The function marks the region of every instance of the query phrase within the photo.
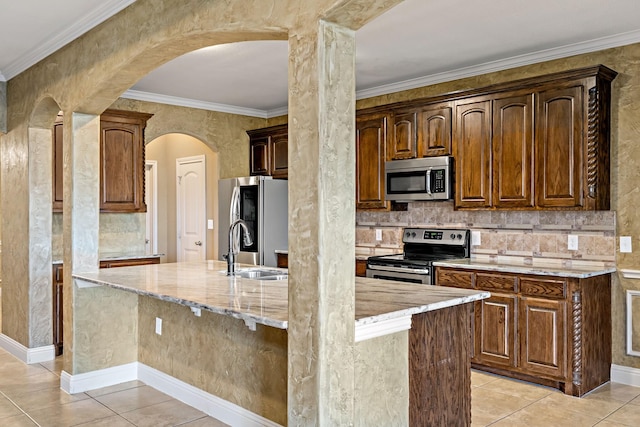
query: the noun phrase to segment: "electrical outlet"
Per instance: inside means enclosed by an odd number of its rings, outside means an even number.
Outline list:
[[[382,241],[382,230],[380,229],[376,229],[375,232],[375,237],[377,241]]]
[[[214,220],[212,219],[208,219],[207,222],[207,227],[209,230],[213,230],[214,228]]]
[[[631,236],[620,236],[620,252],[623,253],[631,253],[632,251],[632,243]]]
[[[471,245],[474,246],[480,246],[481,244],[481,235],[480,231],[471,231]]]
[[[196,307],[190,307],[192,313],[197,317],[201,317],[201,309]]]
[[[159,335],[162,335],[162,319],[157,317],[156,318],[155,333]]]
[[[576,235],[568,235],[568,250],[578,250],[578,236]]]

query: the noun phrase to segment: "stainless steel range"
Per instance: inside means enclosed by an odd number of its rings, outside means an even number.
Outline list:
[[[377,256],[369,257],[367,261],[366,277],[418,283],[434,285],[434,278],[432,262],[440,260],[458,258],[468,258],[470,254],[470,231],[463,229],[441,229],[405,228],[403,234],[404,252],[400,254]]]

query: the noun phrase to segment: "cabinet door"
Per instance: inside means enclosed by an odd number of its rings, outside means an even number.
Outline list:
[[[271,166],[270,170],[271,174],[274,178],[288,178],[288,134],[280,134],[271,136]]]
[[[536,96],[536,135],[535,139],[536,183],[536,202],[539,207],[578,207],[583,205],[582,173],[583,169],[583,122],[584,118],[583,93],[583,86],[576,86],[567,88],[555,89],[539,92]]]
[[[388,126],[390,118],[388,114],[378,113],[377,114],[363,115],[356,118],[356,209],[389,209],[389,203],[385,201],[385,161],[387,160]]]
[[[448,105],[435,105],[423,109],[420,114],[419,118],[418,137],[418,156],[423,157],[451,155],[452,151],[451,143],[452,139],[452,108]]]
[[[565,375],[565,344],[566,340],[565,323],[565,302],[541,299],[522,297],[519,303],[519,312],[518,331],[520,347],[520,366],[526,373],[534,375],[542,375],[561,378]]]
[[[101,169],[100,173],[101,183],[100,208],[104,212],[146,212],[146,205],[144,199],[144,151],[142,129],[139,124],[106,120],[101,120]]]
[[[476,101],[472,100],[466,100],[458,103],[456,107],[456,126],[454,150],[456,177],[455,206],[466,208],[484,208],[492,206],[491,199],[491,102],[487,100]]]
[[[62,212],[63,208],[63,124],[57,121],[54,125],[52,132],[53,142],[53,164],[52,162],[53,169],[52,173],[53,181],[52,207],[54,212]]]
[[[534,180],[532,167],[533,155],[533,94],[502,97],[493,101],[493,126],[492,139],[493,161],[493,203],[495,207],[504,208],[533,207],[533,190]]]
[[[269,141],[270,137],[266,136],[253,139],[250,142],[250,175],[270,175],[270,158]]]
[[[399,112],[394,115],[393,137],[390,146],[390,151],[389,158],[393,160],[415,158],[417,154],[417,137],[416,133],[417,115],[417,111],[412,111],[408,112]]]
[[[496,293],[492,293],[491,297],[480,302],[476,307],[476,314],[475,343],[476,347],[475,356],[475,361],[489,366],[500,367],[516,367],[515,338],[515,332],[516,296]]]

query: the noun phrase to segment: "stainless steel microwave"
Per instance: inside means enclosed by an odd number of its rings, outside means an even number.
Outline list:
[[[385,165],[386,185],[385,194],[387,200],[402,202],[429,200],[449,200],[453,198],[453,156],[438,156],[413,159],[386,161]]]

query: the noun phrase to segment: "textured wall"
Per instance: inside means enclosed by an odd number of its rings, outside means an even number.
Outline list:
[[[365,427],[370,426],[409,426],[409,403],[408,331],[394,334],[368,340],[357,343],[355,347],[356,360],[355,365],[355,426]]]
[[[245,408],[282,425],[287,425],[287,331],[257,324],[257,331],[250,331],[241,320],[204,311],[201,317],[194,316],[189,308],[147,297],[139,297],[139,330],[138,361]],[[356,426],[408,426],[408,335],[406,331],[357,343],[355,347],[356,396],[355,409]],[[163,318],[163,335],[155,334],[155,316]],[[95,320],[88,326],[99,327],[99,320]]]
[[[74,321],[81,328],[71,328],[72,325],[65,321],[64,327],[65,331],[65,358],[68,352],[73,351],[74,355],[72,364],[65,364],[65,371],[75,375],[134,362],[138,359],[138,295],[102,286],[98,287],[80,288],[76,286],[65,286],[65,291],[73,292],[73,309]],[[67,326],[71,329],[73,336],[72,340],[67,341]]]
[[[286,331],[260,325],[255,332],[250,331],[241,320],[204,311],[201,317],[194,316],[189,308],[147,297],[139,297],[139,361],[145,364],[286,426],[287,414],[287,336]],[[163,318],[163,335],[155,335],[155,316]]]
[[[155,115],[148,121],[145,133],[146,144],[161,136],[172,133],[182,133],[197,138],[219,155],[220,178],[224,178],[249,175],[249,148],[247,130],[265,127],[267,123],[266,119],[168,105],[119,98],[111,107],[125,110],[147,112]]]

